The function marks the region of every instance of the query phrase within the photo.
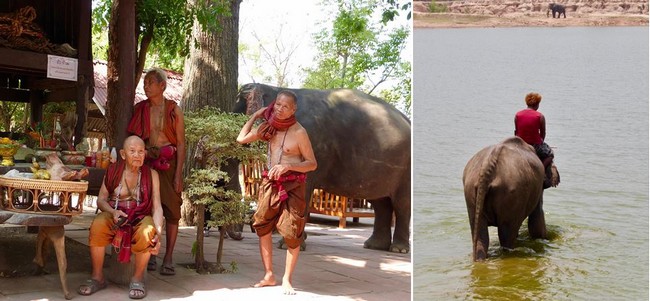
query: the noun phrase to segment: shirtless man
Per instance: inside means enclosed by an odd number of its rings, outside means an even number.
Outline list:
[[[268,142],[267,148],[268,164],[265,170],[258,200],[258,209],[254,216],[254,227],[260,239],[260,251],[265,272],[263,279],[252,286],[259,287],[276,285],[276,281],[272,268],[272,232],[276,228],[283,237],[288,246],[286,257],[285,273],[282,279],[283,293],[290,295],[296,294],[292,284],[292,276],[299,254],[301,242],[305,224],[305,173],[316,169],[317,164],[307,132],[295,119],[294,115],[297,109],[297,98],[295,94],[289,91],[282,91],[277,94],[275,101],[266,108],[261,109],[253,114],[243,127],[236,141],[241,144],[249,143],[260,139]],[[258,128],[253,128],[254,122],[259,118],[266,120]]]
[[[160,275],[175,275],[175,267],[173,263],[173,253],[178,233],[178,225],[181,215],[180,209],[182,204],[181,193],[183,188],[182,173],[185,157],[184,117],[180,107],[173,101],[164,98],[163,93],[166,87],[167,75],[162,69],[154,68],[146,73],[144,80],[144,90],[148,99],[137,104],[134,109],[134,113],[128,127],[128,132],[141,137],[146,143],[148,151],[147,164],[158,171],[160,178],[160,193],[166,227],[166,251],[160,271]],[[156,270],[155,256],[149,261],[148,270]]]
[[[157,172],[143,165],[146,152],[144,143],[138,136],[130,136],[125,140],[123,148],[119,153],[123,160],[109,166],[98,196],[97,205],[102,212],[96,216],[90,227],[89,242],[92,267],[92,275],[85,283],[80,286],[78,292],[82,295],[90,295],[106,287],[107,283],[103,274],[103,265],[106,245],[112,244],[120,249],[119,258],[121,262],[129,262],[132,251],[135,255],[135,268],[129,288],[129,298],[134,299],[143,299],[147,293],[144,282],[144,274],[147,263],[151,255],[156,255],[160,247],[159,235],[162,229],[163,217],[159,191],[159,178]],[[121,218],[126,218],[121,226],[117,225]],[[121,238],[116,240],[118,232]]]

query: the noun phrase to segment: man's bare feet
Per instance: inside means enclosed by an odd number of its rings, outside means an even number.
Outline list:
[[[256,288],[258,288],[268,286],[274,286],[276,285],[276,281],[274,276],[272,275],[270,276],[265,276],[264,279],[253,285],[252,286]]]
[[[283,293],[286,295],[295,295],[296,293],[296,292],[289,281],[283,281],[282,285],[283,289]]]

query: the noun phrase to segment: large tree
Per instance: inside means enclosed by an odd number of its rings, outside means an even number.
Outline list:
[[[200,19],[214,17],[199,14],[192,28],[192,47],[188,58],[185,63],[183,85],[183,99],[180,105],[185,113],[194,112],[206,107],[216,108],[229,113],[233,109],[238,91],[237,85],[238,73],[239,8],[242,0],[191,0],[191,5],[197,7],[210,7],[214,9],[219,8],[219,14],[216,18],[216,24],[205,26],[200,23]],[[188,225],[197,225],[197,245],[195,257],[196,269],[202,269],[205,263],[203,248],[203,230],[205,205],[201,204],[195,205],[185,195],[183,199],[182,214],[182,223]],[[184,174],[188,175],[191,168],[196,168],[195,147],[188,144]],[[227,187],[232,190],[240,192],[238,180],[234,179]],[[229,173],[236,174],[237,165],[233,163],[224,168]],[[223,241],[223,229],[221,233]]]

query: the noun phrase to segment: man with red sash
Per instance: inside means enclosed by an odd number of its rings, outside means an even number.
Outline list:
[[[242,128],[237,139],[239,143],[244,144],[259,140],[268,141],[267,166],[264,172],[264,178],[261,184],[257,210],[254,216],[254,227],[260,239],[260,251],[265,271],[263,279],[252,286],[259,287],[276,285],[276,281],[272,268],[272,233],[275,228],[283,237],[288,246],[286,257],[285,273],[282,279],[283,293],[293,295],[295,291],[292,285],[292,276],[298,257],[305,224],[306,172],[316,170],[317,164],[307,132],[295,119],[294,115],[297,109],[297,96],[291,91],[281,91],[270,105],[255,112]],[[253,128],[254,123],[259,117],[265,120],[259,127]]]
[[[525,98],[527,108],[516,113],[514,121],[515,125],[515,135],[521,138],[526,142],[535,148],[536,153],[542,162],[547,176],[544,182],[544,188],[555,187],[559,184],[559,175],[556,168],[553,164],[554,154],[549,145],[544,142],[546,134],[546,124],[544,115],[538,111],[539,105],[542,98],[540,94],[536,93],[528,93]]]
[[[131,253],[135,253],[135,270],[131,279],[129,297],[133,299],[143,299],[146,295],[146,290],[144,284],[144,273],[150,256],[158,253],[160,246],[159,234],[162,230],[163,217],[159,191],[159,178],[157,172],[143,165],[146,153],[144,141],[136,136],[130,136],[125,140],[123,148],[120,152],[121,160],[109,166],[98,196],[97,205],[102,212],[96,216],[90,227],[89,242],[92,266],[92,274],[90,279],[80,286],[78,292],[82,295],[90,295],[106,287],[107,283],[103,273],[103,264],[106,246],[112,243],[115,248],[119,253],[118,257],[121,262],[129,262]]]
[[[144,79],[144,90],[148,99],[137,104],[134,109],[134,113],[128,127],[128,132],[138,136],[145,141],[148,149],[147,164],[158,171],[160,178],[160,192],[165,220],[166,244],[166,251],[160,271],[161,275],[175,275],[175,269],[173,262],[173,253],[178,233],[178,226],[181,215],[181,207],[182,203],[181,194],[183,188],[182,173],[185,157],[185,142],[183,113],[180,108],[174,101],[164,98],[163,93],[166,87],[167,75],[162,69],[154,68],[147,72]],[[148,270],[156,270],[156,257],[152,256],[148,266]]]

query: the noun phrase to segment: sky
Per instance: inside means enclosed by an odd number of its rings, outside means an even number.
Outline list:
[[[333,9],[324,9],[320,4],[322,0],[277,0],[273,1],[263,0],[241,1],[240,10],[240,43],[255,48],[258,43],[255,34],[265,44],[272,46],[275,39],[279,39],[285,45],[297,45],[297,49],[291,58],[289,67],[292,71],[288,80],[290,88],[299,88],[304,77],[302,69],[313,66],[316,52],[312,39],[312,35],[320,30],[322,22],[332,23]],[[239,83],[261,82],[271,84],[255,73],[255,67],[252,60],[246,60],[244,55],[240,53],[239,72]],[[409,42],[402,54],[402,58],[412,61],[412,34]],[[397,25],[410,25],[411,20],[406,20],[404,12],[397,17],[398,22],[393,22]],[[264,68],[264,71],[270,73],[273,68]]]

